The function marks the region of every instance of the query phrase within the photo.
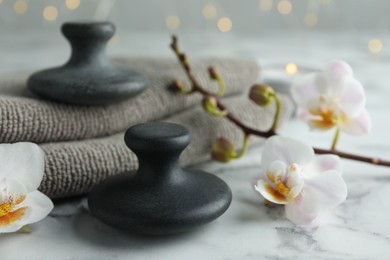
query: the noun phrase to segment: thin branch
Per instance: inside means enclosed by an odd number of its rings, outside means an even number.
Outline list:
[[[336,150],[331,150],[319,148],[314,148],[315,153],[318,154],[333,154],[337,155],[342,158],[363,162],[376,165],[390,167],[390,161],[382,160],[383,159],[369,157],[353,154],[340,151]]]

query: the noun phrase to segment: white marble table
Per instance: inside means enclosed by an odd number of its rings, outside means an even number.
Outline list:
[[[216,174],[229,184],[233,192],[233,202],[228,211],[216,221],[196,231],[179,236],[163,237],[138,237],[110,228],[92,217],[87,210],[85,198],[76,198],[57,202],[54,211],[44,220],[31,226],[32,234],[17,233],[0,236],[0,259],[390,259],[390,168],[378,167],[366,164],[344,160],[344,175],[349,191],[347,200],[333,212],[327,224],[310,233],[296,227],[284,218],[283,208],[264,206],[260,195],[252,190],[251,181],[258,174],[261,165],[260,158],[262,146],[250,150],[245,158],[226,165],[209,162],[196,166]],[[345,59],[354,67],[357,78],[365,85],[367,93],[367,106],[372,115],[373,133],[363,137],[341,136],[339,149],[390,159],[390,139],[388,134],[390,125],[390,77],[390,48],[375,56],[366,51],[366,43],[372,35],[359,32],[348,34],[301,34],[296,35],[279,33],[247,38],[231,36],[208,36],[204,42],[193,35],[184,40],[187,49],[196,54],[211,54],[256,57],[264,63],[265,75],[272,70],[290,61],[314,69],[335,58]],[[67,49],[60,39],[38,44],[38,37],[34,34],[0,39],[0,45],[8,51],[1,52],[0,72],[23,69],[35,69],[57,63],[67,57]],[[166,50],[168,35],[129,35],[121,39],[121,45],[112,48],[111,53],[146,54],[171,54]],[[317,146],[328,147],[331,141],[331,134],[310,133],[306,126],[293,118],[283,126],[281,134],[308,141]],[[29,45],[18,42],[12,45],[12,39],[25,39],[31,37]],[[126,44],[133,49],[128,51]]]

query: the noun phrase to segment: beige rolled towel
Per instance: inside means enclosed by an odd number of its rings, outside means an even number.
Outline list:
[[[29,73],[18,73],[10,75],[0,75],[0,142],[6,142],[29,141],[39,143],[88,139],[111,135],[125,130],[133,124],[159,119],[189,107],[199,102],[201,96],[195,95],[187,97],[180,95],[172,95],[167,89],[167,85],[174,79],[187,79],[175,58],[121,58],[115,61],[123,67],[134,69],[147,77],[150,82],[149,88],[137,97],[117,104],[101,106],[80,106],[63,104],[40,99],[35,96],[26,89],[26,80]],[[216,90],[215,83],[210,82],[207,67],[213,64],[221,74],[226,82],[226,95],[238,94],[254,83],[258,79],[259,67],[255,61],[239,59],[206,59],[192,60],[193,71],[197,79],[206,87]]]
[[[45,176],[39,189],[52,198],[59,198],[73,196],[87,193],[97,183],[109,176],[136,169],[138,164],[135,156],[125,145],[123,140],[124,132],[113,136],[82,141],[49,143],[41,145],[46,155]],[[210,150],[212,141],[217,137],[224,136],[240,147],[243,137],[242,132],[226,119],[213,117],[203,111],[199,105],[193,108],[165,119],[165,121],[178,123],[187,127],[192,135],[192,141],[181,157],[183,165],[189,165],[198,162],[207,158]],[[266,131],[271,125],[275,109],[274,105],[264,108],[257,107],[245,96],[229,98],[225,100],[230,110],[250,126]],[[290,100],[281,95],[282,108],[280,122],[284,121],[290,116],[292,109]]]

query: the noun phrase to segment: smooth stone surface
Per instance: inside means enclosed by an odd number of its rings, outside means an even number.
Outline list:
[[[143,76],[134,71],[121,69],[111,64],[105,55],[106,42],[114,35],[115,29],[114,24],[107,22],[100,22],[98,23],[65,23],[62,27],[62,31],[64,35],[70,42],[72,49],[72,54],[68,62],[62,66],[37,72],[30,76],[27,83],[28,88],[39,96],[56,101],[74,104],[85,105],[100,105],[113,103],[125,100],[142,92],[147,86],[148,82]]]
[[[180,125],[171,123],[156,122],[137,125],[129,128],[125,135],[126,145],[137,155],[139,162],[139,169],[135,172],[126,173],[106,179],[95,187],[89,195],[88,202],[92,214],[102,221],[117,228],[140,234],[161,235],[181,233],[215,220],[227,210],[232,200],[232,195],[229,187],[219,178],[203,171],[182,169],[179,164],[179,157],[181,153],[190,143],[190,134],[187,129]]]
[[[160,235],[181,233],[213,221],[225,212],[231,203],[232,196],[229,188],[225,183],[215,176],[205,172],[195,170],[191,171],[188,170],[182,173],[183,181],[174,184],[161,184],[157,183],[148,185],[138,181],[136,177],[129,173],[111,178],[99,185],[90,195],[88,201],[92,214],[104,222],[117,228],[141,234]]]

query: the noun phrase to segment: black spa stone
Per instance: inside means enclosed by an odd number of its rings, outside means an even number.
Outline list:
[[[72,50],[71,58],[62,66],[49,69],[38,72],[30,76],[27,83],[28,88],[37,95],[51,100],[73,104],[86,105],[100,105],[118,102],[127,99],[140,93],[147,87],[148,82],[143,76],[134,71],[122,69],[113,65],[106,56],[105,50],[107,42],[115,34],[115,26],[109,22],[95,22],[91,23],[64,23],[62,26],[62,34],[69,40]]]
[[[106,179],[95,187],[89,195],[88,202],[90,210],[94,216],[109,225],[141,234],[152,234],[156,235],[180,233],[213,221],[225,212],[231,203],[232,197],[230,189],[225,182],[213,175],[202,171],[182,169],[179,164],[179,156],[190,142],[190,134],[186,128],[178,124],[157,122],[137,125],[130,128],[125,135],[125,143],[137,156],[139,160],[139,167],[138,171],[126,173]]]

